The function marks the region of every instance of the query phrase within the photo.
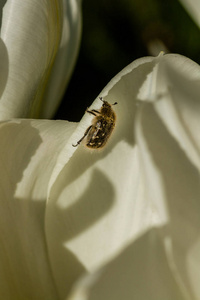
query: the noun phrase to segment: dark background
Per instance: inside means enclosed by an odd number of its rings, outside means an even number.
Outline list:
[[[200,31],[180,3],[176,0],[83,0],[82,10],[83,14],[83,18],[82,37],[78,59],[71,79],[62,102],[54,118],[72,121],[79,121],[84,113],[87,106],[90,106],[93,101],[109,81],[120,71],[131,62],[138,58],[145,56],[152,55],[149,50],[149,43],[156,40],[161,40],[170,53],[178,53],[186,56],[200,64]]]

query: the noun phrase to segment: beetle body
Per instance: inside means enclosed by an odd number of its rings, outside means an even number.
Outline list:
[[[110,104],[106,101],[101,98],[100,99],[103,103],[101,108],[99,109],[101,110],[87,110],[87,112],[95,116],[92,122],[92,125],[89,126],[85,132],[84,136],[78,141],[76,145],[72,145],[75,147],[79,145],[85,137],[86,139],[86,147],[93,149],[103,148],[107,142],[115,126],[116,120],[116,115],[112,108],[112,105]],[[113,105],[117,104],[116,101]]]

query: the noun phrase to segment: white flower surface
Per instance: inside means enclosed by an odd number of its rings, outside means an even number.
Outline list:
[[[0,299],[30,300],[82,300],[129,299],[200,300],[199,276],[200,252],[200,184],[199,180],[200,162],[200,139],[199,135],[200,121],[200,66],[187,58],[176,54],[160,55],[156,57],[145,57],[134,61],[113,78],[99,95],[110,103],[119,103],[112,107],[116,114],[116,127],[103,150],[89,150],[83,141],[79,146],[73,147],[91,124],[93,116],[86,112],[79,124],[63,121],[37,120],[22,118],[40,115],[46,117],[52,114],[56,107],[53,99],[56,94],[60,98],[71,73],[77,51],[80,32],[80,3],[76,1],[17,1],[7,1],[3,11],[2,31],[0,43],[1,74],[0,91],[0,138],[1,142],[0,155]],[[102,102],[98,96],[89,109],[101,109]],[[64,61],[68,71],[64,77]],[[67,53],[62,49],[70,49]]]
[[[105,154],[90,154],[85,152],[83,161],[78,160],[77,171],[71,166],[71,174],[80,171],[81,165],[85,165],[80,175],[74,175],[74,180],[61,192],[61,186],[54,198],[58,206],[62,207],[68,190],[70,195],[76,195],[77,203],[73,197],[63,219],[64,227],[73,229],[74,233],[69,232],[70,240],[64,245],[70,252],[75,253],[82,265],[91,272],[95,269],[99,270],[83,280],[77,285],[70,299],[200,299],[200,291],[197,283],[199,276],[199,263],[200,259],[199,236],[200,184],[199,180],[200,160],[200,141],[198,131],[200,106],[199,95],[200,67],[190,60],[179,55],[161,55],[155,59],[147,58],[141,59],[126,68],[111,81],[102,93],[110,101],[116,100],[119,104],[116,110],[118,117],[118,124],[112,140]],[[100,205],[109,206],[106,213],[94,220],[90,217],[93,225],[80,232],[75,233],[76,213],[80,209],[81,219],[84,225],[84,215],[90,214],[95,204],[97,209]],[[128,243],[129,245],[120,255],[116,253]],[[102,269],[100,266],[105,264],[113,256],[114,260]],[[85,193],[81,191],[80,182],[85,185]],[[85,167],[87,154],[89,169]],[[89,199],[93,194],[94,198],[88,206]],[[76,157],[80,153],[75,153],[71,160]],[[92,179],[87,179],[89,171]],[[85,201],[82,206],[80,200]],[[115,158],[114,164],[111,157]],[[66,175],[68,171],[66,166]]]

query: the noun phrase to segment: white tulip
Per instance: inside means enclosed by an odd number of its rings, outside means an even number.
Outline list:
[[[103,150],[90,150],[82,143],[76,147],[71,146],[80,140],[94,117],[86,112],[79,124],[61,121],[22,119],[22,117],[51,115],[56,107],[52,100],[58,91],[58,99],[64,91],[60,89],[67,81],[72,69],[70,62],[71,52],[63,56],[62,45],[77,50],[80,27],[80,3],[72,0],[66,2],[74,18],[69,32],[76,32],[72,41],[66,33],[68,19],[61,21],[64,11],[61,1],[22,1],[7,1],[3,13],[2,32],[0,46],[1,65],[0,72],[3,79],[0,84],[0,142],[0,241],[0,299],[39,300],[131,299],[170,300],[200,299],[199,277],[200,245],[199,241],[200,213],[200,186],[199,181],[200,159],[199,117],[200,107],[200,66],[183,56],[172,54],[141,58],[129,65],[113,78],[99,95],[111,104],[117,102],[113,109],[116,114],[116,126]],[[100,110],[103,102],[97,97],[90,109]],[[69,66],[64,80],[63,60]],[[56,24],[58,31],[51,30]]]

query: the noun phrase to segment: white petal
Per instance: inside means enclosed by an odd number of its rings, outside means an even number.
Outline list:
[[[200,254],[200,237],[199,233],[200,223],[199,219],[200,209],[199,198],[200,200],[200,186],[199,177],[200,161],[199,132],[200,122],[199,118],[200,106],[200,90],[199,86],[200,74],[200,68],[198,65],[186,58],[178,55],[166,55],[160,59],[156,75],[151,74],[154,79],[157,75],[157,84],[159,87],[159,93],[154,95],[154,101],[147,103],[143,101],[137,113],[136,124],[136,136],[144,172],[144,181],[146,188],[146,198],[150,201],[166,224],[166,231],[172,239],[174,263],[177,268],[183,284],[190,294],[191,299],[199,299],[200,295],[199,284],[196,283],[200,275],[199,270]]]
[[[136,99],[139,87],[154,66],[154,58],[144,58],[133,63],[117,75],[102,92],[102,96],[111,103],[117,101],[118,105],[113,107],[117,115],[117,123],[113,133],[104,150],[91,152],[82,145],[78,147],[76,151],[60,174],[57,178],[50,191],[46,215],[46,230],[49,253],[56,282],[62,298],[66,296],[74,281],[85,270],[91,271],[106,262],[127,245],[138,232],[143,231],[151,224],[161,222],[154,213],[150,203],[145,199],[143,181],[138,150],[134,135],[134,118],[137,107]],[[92,115],[86,114],[74,135],[70,138],[71,144],[75,144],[82,136],[87,127],[91,124]],[[103,104],[98,98],[91,107],[98,108]]]
[[[200,4],[199,0],[180,0],[187,10],[193,19],[197,24],[200,28]]]
[[[81,5],[80,0],[63,0],[64,12],[63,22],[62,37],[60,45],[56,57],[52,71],[50,79],[48,83],[47,89],[42,110],[39,117],[46,118],[50,118],[55,112],[63,95],[64,91],[69,80],[77,57],[79,47],[81,32]]]
[[[178,282],[173,273],[174,273],[170,267],[164,244],[157,229],[152,229],[139,238],[126,249],[115,259],[104,268],[87,277],[83,277],[74,288],[70,296],[65,300],[94,300],[113,299],[118,300],[125,299],[156,300],[154,299],[171,300],[184,300],[189,299],[182,286]]]
[[[0,299],[8,300],[9,299],[53,299],[51,300],[59,299],[57,291],[49,262],[48,250],[46,246],[46,239],[44,229],[44,221],[48,184],[59,155],[76,126],[76,124],[58,121],[51,121],[18,120],[0,124],[0,138],[1,142],[0,155],[0,168],[1,172],[0,181],[0,238],[1,242],[0,253],[0,280],[1,284],[0,293]]]
[[[1,36],[7,47],[9,58],[9,76],[5,91],[1,98],[0,105],[0,119],[3,120],[15,117],[34,116],[38,116],[41,104],[41,96],[43,95],[45,86],[58,48],[61,32],[61,6],[59,1],[52,0],[48,1],[28,0],[26,1],[22,0],[16,1],[8,0],[5,5],[3,11],[3,16],[1,32]]]

